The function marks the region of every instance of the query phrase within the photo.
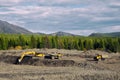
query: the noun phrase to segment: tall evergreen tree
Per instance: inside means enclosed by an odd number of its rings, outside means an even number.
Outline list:
[[[83,40],[79,39],[78,46],[79,44],[80,50],[84,50],[84,47]]]
[[[19,42],[20,47],[21,46],[25,46],[26,44],[25,45],[25,40],[24,35],[20,35],[18,39],[20,40],[18,40]]]
[[[31,48],[36,48],[37,46],[37,41],[35,37],[35,36],[32,35],[31,38],[30,44]]]

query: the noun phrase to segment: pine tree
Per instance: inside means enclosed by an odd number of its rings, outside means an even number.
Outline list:
[[[20,35],[18,39],[19,39],[18,42],[19,40],[19,45],[23,47],[25,46],[25,39],[23,35]]]
[[[43,38],[42,36],[42,40],[43,48],[50,48],[51,45],[50,44],[48,36],[44,36]]]
[[[80,50],[84,50],[84,47],[83,40],[79,39],[78,46],[79,44]]]
[[[31,48],[36,48],[37,46],[37,41],[35,37],[35,36],[32,35],[31,38],[30,44]]]

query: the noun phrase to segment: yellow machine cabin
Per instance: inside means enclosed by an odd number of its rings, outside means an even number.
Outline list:
[[[94,58],[95,61],[104,60],[109,57],[107,56],[109,55],[103,55],[97,54]]]

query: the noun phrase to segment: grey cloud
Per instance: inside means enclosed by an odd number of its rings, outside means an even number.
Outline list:
[[[22,0],[19,2],[11,2],[9,3],[13,5],[8,7],[2,7],[4,8],[0,9],[0,18],[4,20],[11,21],[12,19],[12,23],[13,23],[24,26],[26,28],[33,31],[50,32],[61,31],[65,31],[78,34],[82,34],[86,35],[91,33],[93,32],[97,32],[105,30],[104,27],[108,27],[105,29],[108,29],[111,25],[112,27],[118,26],[117,29],[119,29],[120,21],[120,17],[119,4],[116,4],[120,1],[116,0],[93,0],[95,1],[87,0],[47,0]],[[14,6],[13,3],[18,5],[16,5]],[[112,30],[116,31],[116,29],[114,29]],[[112,7],[115,6],[117,7]],[[114,5],[113,3],[114,1]]]

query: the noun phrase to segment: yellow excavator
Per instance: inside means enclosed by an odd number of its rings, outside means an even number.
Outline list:
[[[62,58],[62,54],[60,53],[48,54],[42,53],[38,53],[34,51],[26,51],[28,52],[23,52],[19,58],[17,59],[16,63],[21,63],[23,59],[26,59],[25,58],[29,59],[33,57],[40,57],[46,59],[60,59],[61,56]],[[26,60],[24,60],[24,61],[25,61]]]
[[[18,60],[19,63],[22,61],[25,56],[38,57],[45,57],[45,54],[43,53],[37,53],[34,51],[26,51],[28,52],[23,52],[19,59]]]
[[[98,55],[94,56],[94,61],[98,61],[107,59],[108,57],[109,59],[108,55],[104,55],[96,54]]]

